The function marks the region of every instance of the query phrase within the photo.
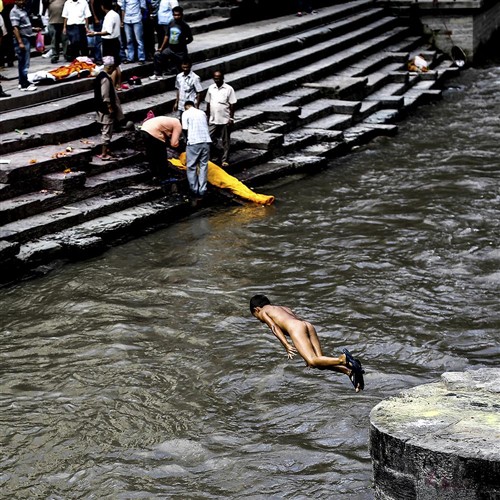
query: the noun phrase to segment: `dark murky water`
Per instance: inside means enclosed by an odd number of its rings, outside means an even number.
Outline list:
[[[217,210],[113,250],[98,259],[65,268],[42,279],[1,290],[0,427],[0,487],[2,498],[321,498],[370,499],[372,475],[368,444],[370,410],[375,404],[405,388],[435,380],[445,371],[497,365],[500,360],[500,223],[499,219],[500,129],[500,67],[466,71],[437,105],[425,107],[401,126],[397,138],[382,139],[339,161],[324,174],[262,189],[279,197],[275,208],[247,207]],[[248,297],[257,292],[267,293],[275,302],[286,304],[316,324],[326,353],[336,354],[346,345],[367,365],[366,391],[356,396],[346,376],[304,369],[301,359],[287,360],[278,342],[248,313]]]

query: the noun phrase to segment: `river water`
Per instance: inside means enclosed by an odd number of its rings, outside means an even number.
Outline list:
[[[438,380],[442,372],[499,365],[500,224],[499,220],[500,128],[500,66],[467,70],[451,82],[441,102],[420,109],[400,126],[398,137],[380,139],[335,162],[329,170],[311,177],[291,179],[260,190],[278,197],[275,207],[217,208],[115,249],[94,260],[67,266],[43,278],[1,290],[0,400],[0,489],[2,498],[117,498],[315,498],[369,499],[373,497],[369,446],[369,411],[381,400],[413,386]],[[346,346],[363,361],[366,371],[366,391],[355,395],[347,376],[305,368],[301,359],[287,360],[283,349],[263,325],[249,315],[248,300],[255,293],[266,293],[276,303],[286,304],[316,325],[326,354],[337,354]]]

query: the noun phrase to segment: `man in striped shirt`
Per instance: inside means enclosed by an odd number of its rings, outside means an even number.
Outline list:
[[[182,71],[176,77],[175,87],[177,90],[176,100],[174,104],[173,111],[179,113],[180,117],[184,110],[185,102],[189,100],[194,102],[196,108],[199,108],[201,99],[201,93],[203,89],[201,82],[201,78],[195,73],[192,70],[192,64],[190,60],[186,59],[181,64]]]
[[[187,160],[187,177],[190,188],[195,198],[201,200],[205,194],[207,189],[207,182],[208,162],[211,142],[206,115],[203,111],[196,108],[193,101],[187,100],[184,106],[185,110],[182,116],[182,128],[187,131],[186,162]]]
[[[26,7],[26,0],[16,0],[14,8],[10,11],[10,19],[13,29],[15,50],[18,60],[19,88],[23,91],[34,91],[38,88],[29,82],[27,77],[30,64],[31,37],[34,31],[40,31],[40,28],[32,28],[31,22]]]

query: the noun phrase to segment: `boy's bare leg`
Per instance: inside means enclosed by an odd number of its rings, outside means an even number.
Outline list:
[[[313,338],[319,346],[319,340],[313,327],[309,329],[308,325],[304,324],[304,328],[299,328],[289,333],[294,345],[301,356],[309,367],[316,368],[321,370],[325,369],[342,373],[351,378],[353,374],[352,370],[346,366],[347,362],[346,355],[342,354],[336,358],[324,356],[322,355],[318,356],[314,347]],[[360,391],[362,387],[355,387],[356,392]]]
[[[309,328],[304,324],[303,328],[297,329],[292,332],[289,332],[291,338],[299,354],[305,361],[308,366],[320,369],[328,369],[349,375],[351,372],[346,366],[346,356],[343,354],[337,358],[324,356],[322,355],[318,356],[314,347]],[[316,334],[315,337],[318,345],[320,344]]]
[[[306,324],[307,326],[307,330],[314,352],[316,356],[323,356],[323,354],[318,336],[316,331],[313,325],[307,322]]]
[[[119,66],[117,66],[113,72],[111,76],[111,78],[116,89],[119,89],[121,86],[122,81],[121,70]]]

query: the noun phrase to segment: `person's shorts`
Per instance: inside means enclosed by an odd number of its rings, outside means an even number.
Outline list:
[[[113,122],[109,122],[111,123],[102,123],[101,126],[101,136],[105,144],[109,144],[111,140],[113,131]]]

